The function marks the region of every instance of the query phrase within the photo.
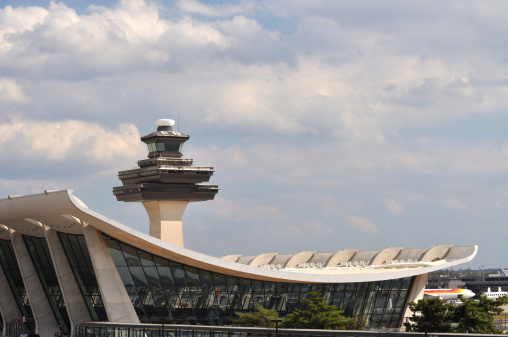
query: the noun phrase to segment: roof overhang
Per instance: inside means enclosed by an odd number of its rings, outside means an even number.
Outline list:
[[[43,193],[24,196],[18,196],[0,200],[0,224],[27,235],[44,236],[44,226],[63,232],[74,234],[83,234],[82,226],[87,224],[114,238],[148,252],[177,262],[215,272],[233,276],[276,282],[305,283],[336,283],[367,282],[409,277],[427,273],[465,263],[471,261],[477,253],[478,246],[460,247],[468,249],[458,249],[453,251],[437,261],[427,261],[416,263],[401,264],[397,266],[390,265],[326,268],[311,270],[293,268],[277,270],[248,265],[213,257],[168,243],[126,226],[115,221],[88,208],[85,204],[72,194],[71,190],[47,191]],[[6,234],[0,230],[0,236]]]

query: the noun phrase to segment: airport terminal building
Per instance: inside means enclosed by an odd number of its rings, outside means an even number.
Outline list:
[[[194,167],[192,159],[182,158],[182,146],[190,137],[173,130],[172,120],[157,120],[157,131],[141,138],[148,146],[148,158],[138,161],[139,168],[118,172],[123,186],[114,187],[113,192],[119,201],[144,203],[150,219],[149,235],[116,222],[90,209],[69,190],[53,191],[23,196],[12,195],[0,201],[0,307],[3,335],[12,335],[12,323],[29,325],[42,336],[52,336],[58,330],[73,335],[76,327],[84,322],[151,323],[213,325],[229,325],[236,312],[253,310],[255,303],[279,311],[282,317],[305,304],[301,301],[309,291],[320,291],[331,304],[337,305],[347,316],[367,319],[367,327],[373,329],[398,328],[409,314],[406,303],[422,298],[428,273],[467,262],[474,258],[478,247],[442,245],[426,248],[407,248],[397,247],[366,251],[347,249],[330,252],[304,251],[288,255],[269,253],[252,256],[230,255],[219,258],[206,255],[184,248],[182,230],[182,215],[189,202],[212,200],[218,191],[218,185],[206,185],[213,173],[213,167]]]

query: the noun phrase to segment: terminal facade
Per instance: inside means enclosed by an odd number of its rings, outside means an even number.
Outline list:
[[[347,249],[329,252],[304,251],[288,255],[269,253],[253,256],[231,255],[217,258],[184,248],[182,229],[182,215],[189,202],[212,200],[218,191],[218,185],[206,185],[213,173],[213,167],[194,167],[192,160],[182,158],[182,146],[190,137],[173,130],[173,120],[157,120],[157,131],[141,138],[148,146],[148,158],[138,161],[139,168],[118,172],[123,186],[114,187],[113,192],[119,201],[144,203],[150,219],[149,234],[142,233],[108,218],[90,209],[69,190],[53,191],[23,196],[12,195],[0,201],[0,307],[3,335],[15,335],[12,331],[13,322],[23,322],[42,336],[52,336],[58,331],[74,335],[76,327],[83,322],[150,323],[212,325],[229,325],[236,312],[253,310],[256,303],[279,312],[283,316],[304,305],[303,301],[308,291],[318,291],[348,316],[366,320],[368,329],[400,328],[409,313],[407,303],[422,298],[428,273],[468,262],[475,256],[478,247],[442,245],[426,248],[407,248],[397,247],[366,251]]]

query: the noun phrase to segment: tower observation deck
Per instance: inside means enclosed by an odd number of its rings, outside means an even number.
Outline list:
[[[150,235],[173,244],[183,247],[182,217],[186,206],[190,202],[213,200],[218,191],[218,185],[198,185],[204,182],[208,182],[214,171],[213,167],[200,167],[192,166],[193,159],[183,158],[181,151],[183,144],[189,139],[189,135],[182,134],[173,130],[174,121],[170,119],[160,119],[155,122],[157,131],[141,137],[141,141],[147,144],[149,152],[148,159],[138,160],[138,168],[119,172],[118,176],[124,186],[113,187],[113,193],[118,201],[135,202],[142,202],[149,215],[150,223]]]

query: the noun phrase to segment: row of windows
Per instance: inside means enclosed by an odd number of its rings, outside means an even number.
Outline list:
[[[84,299],[93,320],[107,321],[106,313],[85,239],[83,235],[72,235],[59,232],[59,238]],[[67,332],[70,326],[68,315],[58,281],[50,256],[49,248],[45,238],[22,236],[40,280],[56,318],[63,331]],[[13,294],[22,316],[33,317],[27,294],[11,241],[7,240],[0,240],[0,263]]]
[[[151,152],[162,152],[167,151],[176,152],[180,152],[181,150],[182,143],[171,143],[166,142],[164,143],[161,142],[157,143],[151,143],[147,144],[150,153]]]
[[[236,312],[252,310],[256,302],[269,309],[276,309],[283,317],[297,308],[305,308],[303,300],[309,291],[317,291],[322,293],[329,303],[336,305],[346,316],[365,318],[370,328],[383,328],[398,327],[412,278],[363,283],[335,284],[296,284],[265,282],[229,276],[187,266],[153,255],[106,236],[103,237],[141,322],[159,323],[161,318],[168,322],[182,324],[199,324],[218,325],[229,324]]]
[[[345,315],[367,320],[369,328],[383,328],[398,327],[412,278],[363,283],[337,284],[294,284],[265,282],[229,276],[211,272],[180,264],[148,253],[108,237],[103,237],[141,322],[159,323],[162,319],[168,323],[221,325],[230,323],[236,312],[252,310],[256,302],[268,309],[276,309],[283,317],[297,308],[304,309],[303,300],[309,291],[317,291],[323,294],[328,302],[343,310]],[[93,320],[107,320],[106,314],[84,236],[59,233],[60,240]],[[59,324],[67,331],[69,326],[69,320],[62,294],[52,265],[46,240],[42,238],[23,236],[24,240]],[[19,305],[28,317],[32,316],[21,276],[14,255],[10,240],[0,240],[0,262]]]

